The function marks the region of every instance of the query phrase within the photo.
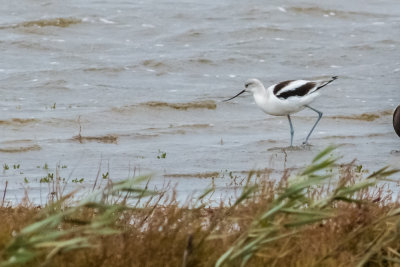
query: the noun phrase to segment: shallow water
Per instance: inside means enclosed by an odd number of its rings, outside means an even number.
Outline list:
[[[159,187],[166,183],[179,183],[176,189],[184,195],[209,186],[208,176],[216,176],[223,198],[225,185],[230,183],[228,172],[240,175],[252,169],[273,168],[277,173],[285,167],[300,168],[328,144],[340,145],[337,151],[344,163],[354,159],[368,169],[374,170],[388,164],[400,168],[400,140],[393,131],[391,112],[400,102],[399,84],[400,66],[400,2],[395,0],[375,1],[329,1],[317,4],[313,1],[274,1],[270,4],[254,1],[233,4],[229,1],[137,1],[133,3],[118,1],[26,1],[15,3],[5,0],[0,7],[0,47],[2,58],[0,62],[0,163],[10,166],[0,175],[0,188],[9,180],[7,200],[22,199],[24,188],[28,187],[34,200],[38,201],[41,190],[46,191],[48,185],[38,182],[60,164],[60,175],[69,181],[84,178],[83,185],[91,187],[97,176],[108,172],[111,179],[120,179],[137,174],[154,173],[153,183]],[[287,79],[309,79],[338,74],[339,79],[325,88],[313,107],[325,112],[311,139],[312,146],[305,149],[283,150],[290,142],[289,126],[286,118],[269,116],[258,110],[250,96],[242,97],[226,103],[219,102],[241,91],[246,78],[257,77],[267,85]],[[313,111],[303,111],[293,116],[295,131],[295,144],[301,144],[317,116]]]

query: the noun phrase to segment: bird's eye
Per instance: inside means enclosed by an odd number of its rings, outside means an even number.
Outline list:
[[[250,84],[251,83],[246,83],[245,86],[247,89],[248,87]]]

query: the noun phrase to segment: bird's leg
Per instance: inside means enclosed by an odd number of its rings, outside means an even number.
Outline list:
[[[287,115],[289,122],[290,127],[291,141],[290,145],[292,148],[293,141],[294,131],[290,116],[289,114]]]
[[[312,110],[318,113],[318,117],[319,116],[317,120],[307,136],[305,142],[304,140],[303,144],[307,144],[308,142],[308,140],[311,134],[316,126],[320,120],[323,114],[323,113],[307,105],[305,106]]]

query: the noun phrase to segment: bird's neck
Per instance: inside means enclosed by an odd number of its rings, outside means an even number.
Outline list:
[[[254,92],[253,96],[256,103],[259,107],[263,107],[267,104],[270,97],[270,95],[267,90],[263,87],[261,88],[255,92]]]
[[[270,96],[269,91],[268,93],[268,89],[267,91],[264,86],[260,87],[259,87],[257,91],[254,92],[254,97],[257,98],[255,97],[259,98],[263,98],[268,99]]]

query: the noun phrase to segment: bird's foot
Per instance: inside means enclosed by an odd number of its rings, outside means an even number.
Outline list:
[[[302,147],[306,148],[307,147],[311,147],[312,146],[309,142],[305,141],[302,143]]]
[[[283,152],[288,151],[296,151],[301,150],[301,147],[299,146],[288,146],[286,147],[277,147],[269,148],[268,151],[279,151]]]
[[[290,146],[282,148],[283,151],[299,151],[303,150],[303,147],[301,146]]]

